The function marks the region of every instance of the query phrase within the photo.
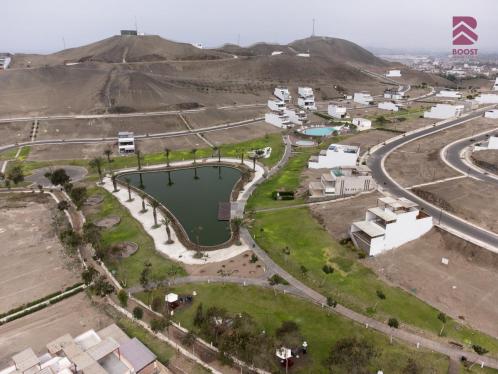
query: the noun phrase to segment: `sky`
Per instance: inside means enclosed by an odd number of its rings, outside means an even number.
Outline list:
[[[1,0],[0,15],[0,52],[51,53],[66,48],[80,46],[118,34],[120,29],[134,29],[136,19],[139,31],[148,34],[157,34],[165,38],[185,42],[199,42],[208,47],[220,46],[225,43],[236,43],[239,39],[241,45],[249,45],[258,41],[284,43],[310,36],[312,32],[312,20],[315,19],[315,34],[347,39],[368,48],[402,49],[406,51],[433,51],[445,52],[451,49],[452,16],[472,16],[477,19],[479,40],[476,46],[482,52],[498,52],[498,0],[492,0],[301,0],[133,0]]]

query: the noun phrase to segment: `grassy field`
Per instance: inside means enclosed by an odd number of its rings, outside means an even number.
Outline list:
[[[443,323],[437,318],[439,311],[399,288],[390,286],[378,279],[374,272],[364,266],[357,260],[359,254],[350,246],[343,246],[333,239],[328,233],[311,215],[307,207],[278,211],[257,213],[251,230],[258,243],[277,263],[299,279],[321,293],[332,297],[341,303],[359,312],[384,321],[391,317],[397,318],[400,322],[428,331],[435,335],[439,334]],[[498,352],[498,341],[484,334],[475,331],[449,319],[444,329],[444,335],[467,345],[478,344],[486,348],[496,356]],[[327,274],[321,269],[327,264],[334,268],[333,274]],[[379,299],[377,291],[384,293],[386,299]]]
[[[162,364],[167,365],[170,359],[175,355],[175,351],[172,347],[156,338],[143,328],[137,324],[127,318],[122,317],[117,321],[117,325],[130,337],[135,337],[141,341],[145,345],[156,355],[158,359]]]
[[[374,346],[378,348],[380,355],[372,360],[369,372],[373,373],[381,369],[386,373],[400,373],[406,365],[409,357],[413,359],[422,367],[424,373],[447,373],[448,361],[444,356],[424,351],[418,351],[403,344],[395,343],[391,345],[386,337],[371,330],[366,329],[335,314],[328,314],[321,309],[300,299],[286,295],[280,294],[275,295],[273,291],[254,287],[242,287],[234,285],[219,285],[197,284],[175,287],[172,291],[182,294],[190,294],[195,290],[197,294],[192,305],[183,309],[178,309],[173,319],[189,329],[196,331],[192,322],[198,304],[202,303],[205,311],[210,306],[222,307],[231,313],[245,312],[251,315],[260,327],[268,333],[273,334],[283,321],[291,320],[297,323],[301,333],[309,344],[309,353],[306,357],[307,362],[305,367],[291,369],[296,373],[326,373],[330,372],[324,367],[324,362],[333,344],[340,338],[354,336],[363,337],[372,342]],[[164,290],[156,290],[156,294],[163,294]],[[142,298],[147,297],[143,294],[138,296]]]
[[[94,187],[89,190],[89,195],[103,195],[104,201],[98,206],[98,211],[92,214],[87,217],[88,221],[94,222],[105,217],[113,215],[121,217],[120,223],[112,228],[103,231],[102,236],[103,244],[108,247],[122,242],[129,241],[137,243],[139,247],[138,251],[130,257],[118,260],[114,259],[106,260],[106,264],[110,270],[114,272],[117,279],[125,283],[128,287],[139,284],[139,278],[144,266],[147,261],[152,264],[151,276],[152,280],[162,280],[175,275],[186,275],[185,271],[179,264],[160,255],[156,250],[152,239],[144,230],[140,223],[133,218],[125,207],[124,208],[113,195],[104,189],[99,187]]]

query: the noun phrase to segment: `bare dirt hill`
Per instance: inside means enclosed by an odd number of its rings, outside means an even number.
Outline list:
[[[49,55],[35,55],[15,54],[12,63],[12,67],[34,67],[48,65],[59,65],[68,62],[82,62],[91,61],[111,63],[134,62],[160,61],[171,60],[207,60],[233,57],[223,52],[197,48],[187,43],[180,43],[168,40],[155,35],[147,35],[145,36],[115,36],[93,43],[80,47],[68,49]]]

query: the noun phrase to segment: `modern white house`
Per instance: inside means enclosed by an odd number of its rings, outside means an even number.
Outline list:
[[[436,97],[440,97],[449,98],[458,99],[462,98],[462,94],[458,91],[450,90],[441,90],[440,92],[436,94]]]
[[[479,143],[477,144],[473,147],[473,151],[486,150],[494,150],[498,149],[498,133],[492,135],[491,134],[486,142]]]
[[[352,124],[356,126],[358,131],[362,131],[366,130],[371,129],[372,123],[372,121],[368,119],[358,117],[352,119]]]
[[[360,104],[365,105],[369,105],[373,103],[373,98],[369,93],[365,92],[360,92],[358,93],[354,93],[353,97],[353,101]]]
[[[309,190],[310,198],[318,198],[330,196],[339,196],[350,195],[373,190],[377,187],[372,177],[371,171],[366,165],[359,165],[361,166],[349,167],[340,167],[331,169],[330,172],[322,174],[319,182],[311,182],[309,185]]]
[[[314,96],[313,89],[309,87],[298,87],[298,106],[303,109],[308,110],[315,110],[317,109]]]
[[[308,163],[308,167],[312,169],[330,168],[339,167],[355,167],[360,153],[360,146],[337,144],[332,144],[325,150],[320,151],[319,155],[311,156]]]
[[[401,77],[402,75],[401,76],[401,71],[399,70],[390,70],[384,75],[387,77]]]
[[[364,251],[370,256],[374,256],[402,245],[410,241],[417,239],[429,231],[433,225],[432,217],[421,211],[417,204],[405,198],[382,197],[378,199],[377,206],[367,210],[365,220],[356,222],[351,225],[350,232],[350,236],[355,246]]]
[[[266,113],[265,116],[265,122],[271,124],[280,128],[288,128],[292,127],[289,117],[284,113],[284,111],[279,112],[271,111],[273,112]]]
[[[267,101],[267,105],[270,110],[275,111],[283,111],[285,108],[286,110],[286,104],[283,100],[276,98],[272,98]]]
[[[384,91],[383,97],[387,99],[396,100],[401,100],[405,98],[404,92],[394,89],[388,89]]]
[[[485,118],[498,119],[498,109],[493,109],[485,112],[484,115]]]
[[[446,119],[454,117],[459,117],[464,111],[464,105],[437,104],[435,106],[431,107],[430,111],[424,111],[424,118],[441,119]]]
[[[498,104],[498,94],[481,94],[475,98],[475,100],[479,105],[484,104]]]
[[[399,106],[392,102],[380,102],[382,103],[378,103],[378,108],[384,110],[396,112],[399,111]]]
[[[288,89],[289,88],[281,87],[276,87],[274,90],[274,96],[285,102],[290,102],[292,98]]]
[[[135,151],[135,142],[134,133],[132,132],[119,132],[118,135],[118,148],[119,154],[125,154],[134,153]]]
[[[308,119],[307,115],[305,111],[300,109],[291,109],[286,107],[284,110],[284,115],[286,115],[291,123],[295,125],[302,125],[306,123]]]
[[[7,57],[0,57],[0,70],[6,70],[8,67],[11,61],[11,57],[5,56]]]
[[[348,108],[333,104],[329,104],[327,109],[328,115],[334,118],[338,119],[342,119],[346,118],[347,113],[347,109]]]
[[[493,90],[498,91],[498,77],[497,79],[496,77],[495,82],[493,86]]]

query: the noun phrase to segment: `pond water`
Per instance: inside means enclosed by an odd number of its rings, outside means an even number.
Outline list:
[[[169,209],[181,223],[191,241],[206,246],[219,245],[230,239],[231,234],[229,221],[218,221],[218,206],[220,202],[228,202],[234,186],[242,174],[238,169],[222,166],[198,166],[196,172],[194,168],[174,170],[170,172],[171,186],[169,182],[168,171],[133,173],[118,178],[124,182],[126,177],[130,178],[131,184],[145,191]],[[142,177],[142,187],[140,180],[140,173]]]

